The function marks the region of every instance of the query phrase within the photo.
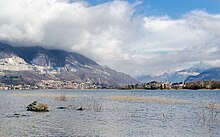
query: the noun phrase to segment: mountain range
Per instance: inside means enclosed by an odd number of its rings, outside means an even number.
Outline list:
[[[204,81],[213,80],[220,81],[220,68],[208,65],[202,64],[198,64],[189,68],[171,72],[167,72],[161,75],[156,76],[146,75],[137,76],[136,78],[137,80],[128,75],[114,70],[106,66],[102,66],[90,59],[80,54],[72,52],[68,52],[63,50],[51,49],[46,49],[40,46],[30,47],[16,47],[0,42],[0,83],[7,83],[7,77],[19,77],[21,82],[26,83],[35,83],[44,80],[70,81],[81,82],[87,82],[94,83],[111,85],[126,84],[135,84],[141,82],[162,81],[177,82],[181,82]]]
[[[178,82],[182,82],[203,81],[214,80],[219,81],[220,79],[220,74],[219,67],[214,67],[210,65],[200,63],[198,64],[193,66],[186,69],[182,69],[177,71],[167,72],[166,72],[161,75],[156,76],[146,75],[138,76],[135,78],[141,82],[161,81]]]
[[[202,81],[210,81],[208,80],[216,81],[220,81],[220,67],[214,67],[216,68],[211,68],[204,71],[198,75],[194,76],[189,76],[185,81],[185,82],[189,82]]]
[[[4,43],[0,43],[0,84],[4,79],[4,77],[8,77],[13,76],[21,77],[25,81],[38,82],[42,80],[56,80],[65,81],[86,82],[104,84],[110,85],[125,84],[135,84],[139,82],[128,75],[114,70],[108,67],[100,65],[94,61],[80,54],[72,52],[68,52],[63,50],[50,49],[46,49],[40,46],[30,47],[15,47]]]

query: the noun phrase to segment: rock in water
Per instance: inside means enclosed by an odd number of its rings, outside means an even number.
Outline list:
[[[76,110],[80,111],[83,111],[84,109],[81,107]]]
[[[66,107],[59,107],[56,109],[69,109]]]
[[[41,103],[36,101],[34,101],[34,102],[28,105],[27,108],[28,111],[44,112],[50,111],[48,109],[48,105],[46,104]]]

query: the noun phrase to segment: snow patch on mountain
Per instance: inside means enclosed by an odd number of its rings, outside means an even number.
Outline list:
[[[1,53],[0,64],[0,70],[2,71],[7,70],[14,71],[18,71],[33,70],[32,66],[30,65],[21,58],[15,55],[10,54],[9,56],[9,54],[5,54],[5,58],[3,58],[4,54],[3,56],[4,53]]]
[[[30,62],[33,64],[39,66],[50,66],[50,61],[46,55],[44,54],[39,53],[37,56],[38,57],[36,57]]]
[[[0,72],[5,76],[20,76],[24,79],[32,80],[36,81],[47,80],[57,80],[64,81],[87,82],[112,85],[119,84],[134,84],[139,83],[138,81],[126,74],[113,70],[110,68],[101,66],[95,62],[84,56],[77,53],[70,52],[61,50],[51,49],[45,49],[39,46],[33,47],[14,47],[8,44],[0,43],[0,59]]]
[[[160,75],[144,75],[135,77],[138,78],[136,79],[142,82],[160,81],[179,82],[183,82],[186,78],[190,76],[194,76],[198,75],[205,70],[210,68],[214,66],[212,66],[208,64],[203,63],[199,62],[201,63],[195,64],[193,66],[186,68],[174,68]]]

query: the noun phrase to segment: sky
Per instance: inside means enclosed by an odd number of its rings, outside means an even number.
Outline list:
[[[220,66],[220,0],[131,0],[127,1],[89,0],[82,1],[74,0],[0,0],[0,41],[6,42],[18,46],[31,46],[40,45],[46,48],[53,49],[60,49],[79,53],[99,63],[99,64],[108,66],[114,69],[134,76],[147,74],[154,75],[158,75],[168,71],[178,70],[192,66],[200,63],[215,66]]]
[[[188,11],[197,10],[204,10],[210,12],[208,13],[213,13],[215,14],[220,12],[220,0],[138,0],[128,0],[128,2],[132,3],[136,3],[138,2],[142,4],[139,4],[136,12],[139,14],[150,15],[154,16],[156,15],[157,16],[162,15],[160,16],[167,15],[173,18],[179,18],[184,14],[190,12]],[[91,5],[95,5],[102,4],[106,2],[109,2],[109,0],[87,0],[87,2]]]

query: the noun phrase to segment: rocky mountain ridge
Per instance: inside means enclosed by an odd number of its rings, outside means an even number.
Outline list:
[[[135,78],[141,82],[145,82],[158,81],[162,81],[175,82],[173,83],[178,82],[183,82],[189,77],[193,77],[198,75],[209,69],[215,67],[207,64],[201,63],[197,64],[196,64],[193,66],[188,68],[177,70],[176,71],[166,72],[161,75],[156,76],[146,75],[138,76]]]
[[[220,81],[220,67],[213,67],[215,68],[211,68],[206,70],[199,74],[195,76],[189,76],[185,81],[185,82],[189,82],[202,81],[211,81],[209,80],[214,81]]]
[[[87,82],[105,84],[111,85],[120,84],[132,84],[139,83],[135,79],[123,73],[118,72],[108,67],[104,67],[84,56],[77,53],[69,52],[61,50],[45,49],[39,46],[33,47],[14,47],[8,44],[0,43],[0,76],[17,76],[21,77],[26,80],[30,80],[36,82],[42,80],[58,80],[62,81],[66,80],[78,82]]]

